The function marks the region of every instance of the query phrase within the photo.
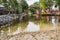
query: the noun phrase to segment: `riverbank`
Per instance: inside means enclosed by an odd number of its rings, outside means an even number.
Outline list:
[[[47,30],[43,31],[35,32],[29,32],[21,33],[14,35],[6,36],[6,35],[2,37],[1,35],[0,40],[60,40],[60,31],[54,30],[45,31]]]
[[[17,22],[18,18],[17,14],[11,14],[9,15],[0,15],[0,28],[1,28],[12,25],[13,24]]]

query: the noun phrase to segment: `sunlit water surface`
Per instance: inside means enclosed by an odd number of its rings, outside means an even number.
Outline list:
[[[31,21],[27,22],[17,23],[18,24],[14,25],[7,27],[1,29],[0,31],[0,35],[6,34],[7,35],[13,35],[23,32],[34,32],[42,30],[55,30],[56,29],[52,23],[47,23],[49,24],[44,23],[46,24],[37,22],[36,23]],[[55,26],[56,26],[56,25],[55,24]]]

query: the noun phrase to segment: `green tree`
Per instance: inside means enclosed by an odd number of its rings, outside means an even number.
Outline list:
[[[19,0],[19,2],[16,0],[11,0],[9,1],[11,6],[11,7],[19,13],[22,12],[26,9],[28,9],[28,5],[25,0]]]
[[[24,20],[27,21],[28,21],[29,17],[28,19],[28,5],[26,1],[27,0],[21,0],[21,4],[20,4],[22,9],[22,13],[24,13],[25,17],[24,15]]]
[[[0,5],[2,2],[2,0],[0,0]]]
[[[40,0],[40,7],[41,9],[45,9],[47,4],[46,0]]]
[[[9,13],[7,14],[10,14],[10,3],[6,0],[2,0],[1,3],[3,6],[9,10]]]
[[[19,11],[17,13],[21,12],[21,8],[22,10],[20,3],[19,4],[17,0],[7,0],[9,1],[5,0],[2,0],[2,2],[5,8],[7,8],[10,12],[10,8],[14,9],[15,11]]]
[[[26,1],[24,0],[19,0],[19,3],[18,0],[8,0],[10,1],[4,0],[0,0],[0,4],[2,2],[5,7],[8,8],[10,7],[17,11],[20,11],[18,12],[22,11],[22,12],[26,9],[28,9],[28,5]]]
[[[34,7],[39,7],[39,2],[35,2],[35,3],[30,6]]]
[[[60,7],[60,0],[55,0],[57,5],[59,5]]]
[[[6,1],[8,0],[2,0],[3,5],[10,11],[10,8],[14,9],[18,15],[19,14],[22,12],[26,13],[27,15],[28,13],[28,5],[26,1],[24,0],[18,0],[20,1],[16,0],[12,0]],[[9,13],[10,15],[10,12]],[[26,15],[26,17],[27,17],[27,16]]]
[[[29,9],[32,14],[36,13],[36,9],[34,7],[30,7]]]
[[[29,7],[29,11],[33,14],[36,13],[36,8],[34,7],[39,7],[39,2],[36,2]]]
[[[41,9],[45,9],[46,8],[51,7],[52,3],[52,0],[40,0],[39,4]]]
[[[53,5],[53,1],[51,0],[47,0],[47,6],[50,7]]]
[[[28,5],[26,1],[25,0],[21,0],[21,4],[22,10],[23,13],[25,9],[28,9]]]
[[[11,8],[13,8],[17,13],[18,15],[20,13],[22,8],[21,9],[20,1],[19,4],[17,0],[9,0],[9,2],[11,6]]]
[[[60,9],[60,0],[55,0],[57,5],[58,7],[59,5],[59,11]]]
[[[7,0],[2,0],[2,2],[4,6],[4,7],[8,8],[9,6],[9,4]]]

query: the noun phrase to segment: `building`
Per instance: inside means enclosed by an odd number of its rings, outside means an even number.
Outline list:
[[[8,14],[9,12],[11,13],[15,13],[17,12],[13,9],[12,8],[8,9],[4,7],[0,7],[0,15]]]

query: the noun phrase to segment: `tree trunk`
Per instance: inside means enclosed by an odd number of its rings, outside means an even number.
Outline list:
[[[27,21],[29,20],[28,11],[28,9],[25,9],[24,11],[25,17],[24,15],[24,20]]]

